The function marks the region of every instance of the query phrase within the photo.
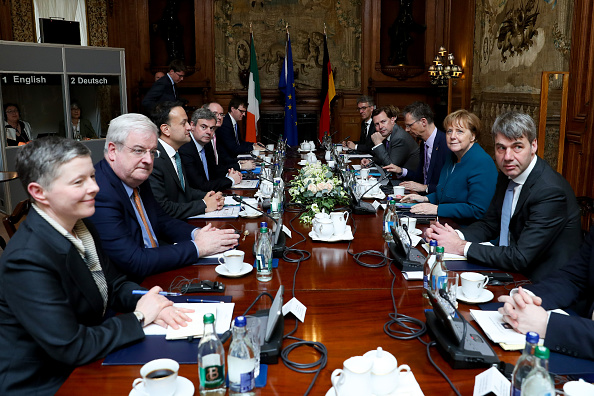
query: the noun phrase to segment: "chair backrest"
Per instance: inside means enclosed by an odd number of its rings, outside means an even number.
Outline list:
[[[594,199],[586,196],[577,197],[577,199],[581,212],[581,220],[582,230],[584,234],[587,234],[591,227],[594,226]]]
[[[4,226],[6,230],[9,237],[11,237],[16,233],[18,226],[22,220],[24,220],[30,208],[30,202],[27,198],[27,200],[20,201],[14,209],[11,215],[5,216],[2,220]]]

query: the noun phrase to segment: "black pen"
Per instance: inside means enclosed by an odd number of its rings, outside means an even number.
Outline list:
[[[187,302],[190,303],[223,303],[223,301],[212,300],[200,299],[187,299]]]

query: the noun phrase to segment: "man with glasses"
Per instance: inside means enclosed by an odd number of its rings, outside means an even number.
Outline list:
[[[152,115],[152,120],[158,127],[159,131],[158,148],[160,156],[154,160],[154,166],[149,180],[154,196],[168,215],[182,220],[193,216],[222,209],[224,202],[223,194],[212,191],[206,193],[198,188],[194,188],[187,182],[192,172],[188,173],[187,168],[183,167],[179,149],[186,143],[190,141],[191,124],[188,119],[187,115],[180,102],[163,102],[156,107]],[[203,190],[210,190],[207,186]]]
[[[215,164],[219,166],[219,158],[217,150],[216,131],[222,125],[225,114],[223,108],[219,103],[215,102],[211,102],[203,105],[202,108],[210,110],[214,114],[216,118],[216,122],[215,131],[212,135],[210,143],[213,149],[215,160]],[[255,160],[239,160],[239,161],[235,159],[231,162],[226,164],[221,164],[224,169],[231,168],[238,170],[251,170],[255,169]]]
[[[371,139],[371,135],[376,131],[372,121],[372,113],[375,108],[375,105],[372,97],[368,96],[362,96],[357,99],[357,109],[362,119],[361,128],[361,133],[359,141],[355,142],[351,141],[343,142],[343,146],[347,147],[348,149],[355,150],[361,153],[371,154],[371,150],[374,145]]]
[[[146,94],[142,101],[142,105],[146,113],[150,114],[157,104],[162,102],[179,100],[179,95],[177,91],[176,84],[180,83],[184,79],[187,68],[181,60],[173,60],[169,66],[169,71],[166,75],[155,82]]]
[[[250,152],[253,150],[264,150],[265,148],[262,144],[249,142],[245,141],[241,136],[239,129],[239,124],[243,119],[247,111],[247,99],[240,97],[233,97],[228,106],[228,114],[225,115],[221,125],[216,132],[217,151],[219,158],[219,164],[229,164],[237,161],[237,155]]]
[[[101,238],[103,247],[109,257],[131,280],[140,281],[148,275],[170,270],[195,263],[201,257],[219,253],[234,247],[237,243],[238,235],[231,229],[218,230],[209,224],[202,229],[198,229],[180,220],[175,219],[166,214],[153,195],[148,179],[152,172],[154,159],[159,156],[156,125],[143,115],[131,113],[117,117],[110,122],[104,149],[104,159],[95,165],[95,177],[101,191],[95,196],[96,208],[95,213],[91,218],[96,227]]]
[[[434,114],[430,107],[427,103],[417,101],[406,106],[403,112],[406,131],[415,137],[421,139],[423,142],[420,147],[420,161],[416,168],[409,169],[394,165],[390,165],[383,168],[386,170],[395,173],[399,179],[408,180],[399,184],[409,190],[422,194],[426,194],[435,192],[439,179],[441,170],[450,151],[447,145],[445,133],[437,129],[434,123]]]

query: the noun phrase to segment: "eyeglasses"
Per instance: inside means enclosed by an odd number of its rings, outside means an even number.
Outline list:
[[[185,76],[185,74],[181,74],[178,72],[173,72],[176,74],[181,78],[183,79]]]
[[[409,124],[405,124],[406,129],[407,128],[411,128],[412,126],[413,125],[418,122],[421,121],[420,119],[415,121],[414,122]]]
[[[20,112],[16,109],[12,109],[10,110],[6,110],[6,113],[16,113]]]
[[[140,158],[145,156],[146,152],[150,154],[151,158],[159,158],[160,156],[160,151],[156,149],[133,148],[132,148],[122,144],[122,146],[126,147],[133,155]]]
[[[363,111],[367,109],[373,107],[371,106],[361,106],[356,108],[360,111],[362,111],[363,109]]]
[[[243,110],[239,109],[238,110],[240,113],[245,115],[247,112],[247,110]]]

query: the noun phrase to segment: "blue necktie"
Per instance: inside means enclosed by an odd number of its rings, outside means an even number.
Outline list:
[[[234,124],[235,138],[237,145],[239,145],[238,133],[238,129],[237,124]]]
[[[201,162],[202,160],[203,165],[207,180],[209,180],[209,175],[207,162],[204,147],[200,152]]]
[[[390,147],[390,141],[386,139],[385,144],[386,150],[389,151]]]
[[[185,191],[185,182],[183,174],[181,160],[180,156],[178,152],[176,152],[174,156],[175,161],[178,175],[183,190]]]
[[[511,179],[506,190],[502,207],[500,230],[499,246],[509,246],[509,225],[512,214],[512,209],[514,193],[514,189],[518,184]]]

